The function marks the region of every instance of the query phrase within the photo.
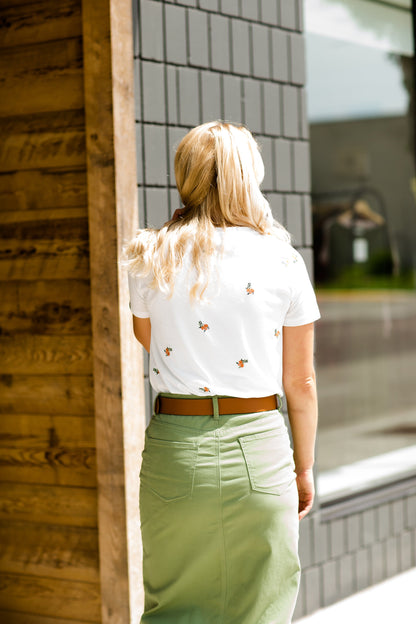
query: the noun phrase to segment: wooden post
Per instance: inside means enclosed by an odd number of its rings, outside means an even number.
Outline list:
[[[133,336],[131,315],[128,304],[127,272],[118,264],[123,244],[134,234],[138,220],[137,199],[134,109],[132,9],[130,0],[82,0],[88,196],[93,342],[93,364],[97,460],[100,573],[103,624],[138,624],[142,609],[141,548],[138,504],[139,471],[145,424],[144,389],[141,350]]]

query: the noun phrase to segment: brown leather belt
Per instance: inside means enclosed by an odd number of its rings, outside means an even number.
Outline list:
[[[154,410],[156,414],[160,413],[178,415],[214,415],[214,401],[218,401],[218,414],[224,415],[261,412],[279,409],[279,398],[277,394],[259,398],[251,397],[247,398],[235,397],[221,397],[181,398],[158,396],[156,397]]]

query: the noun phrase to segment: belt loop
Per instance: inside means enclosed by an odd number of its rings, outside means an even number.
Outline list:
[[[277,409],[280,413],[281,412],[282,404],[283,404],[282,399],[280,396],[281,395],[276,394]]]
[[[215,395],[210,398],[212,398],[213,410],[213,415],[214,419],[218,420],[219,418],[219,411],[218,400],[218,396]]]
[[[153,407],[153,413],[155,414],[159,414],[160,408],[160,398],[159,394],[155,397]]]

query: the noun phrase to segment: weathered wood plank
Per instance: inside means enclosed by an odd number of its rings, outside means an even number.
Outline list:
[[[48,617],[35,615],[28,613],[18,613],[14,611],[8,611],[0,610],[0,621],[4,624],[89,624],[84,620],[62,619],[59,617]]]
[[[88,240],[88,233],[87,208],[82,208],[67,208],[55,209],[6,211],[0,212],[0,222],[2,238],[56,238],[68,236]]]
[[[0,414],[10,413],[47,414],[75,415],[79,414],[92,415],[94,406],[93,395],[93,383],[92,376],[56,375],[0,375]]]
[[[4,449],[17,447],[29,450],[34,447],[41,448],[71,447],[89,449],[94,446],[95,439],[94,416],[89,416],[26,414],[2,414],[0,421],[0,446]]]
[[[1,224],[0,255],[0,280],[19,280],[56,279],[57,274],[62,279],[89,279],[89,260],[88,221],[84,219],[65,219],[37,221],[24,221],[20,220],[14,223]],[[18,216],[22,217],[23,213],[19,211]]]
[[[1,172],[19,171],[23,169],[31,169],[67,167],[77,167],[85,165],[85,139],[84,114],[82,110],[70,110],[32,115],[22,115],[15,117],[0,118],[0,168]]]
[[[78,241],[71,238],[68,242],[60,241],[25,240],[15,239],[6,241],[0,241],[0,280],[18,280],[55,279],[57,274],[63,279],[85,279],[89,274],[88,241]]]
[[[64,618],[82,618],[88,622],[100,622],[100,588],[98,583],[79,582],[20,574],[0,573],[0,609],[13,610],[18,605],[22,612],[28,611],[32,613],[51,617],[57,614]]]
[[[134,132],[134,99],[132,11],[132,0],[114,0],[98,3],[94,0],[83,0],[83,26],[89,217],[93,326],[94,373],[99,509],[100,578],[102,591],[102,624],[139,623],[143,600],[141,572],[141,544],[138,532],[138,473],[145,421],[142,359],[132,338],[131,317],[128,306],[127,274],[117,263],[124,241],[134,235],[137,225],[136,158]]]
[[[33,210],[45,209],[54,210],[50,218],[56,218],[57,209],[87,206],[87,192],[86,173],[84,168],[71,170],[62,169],[31,170],[15,171],[8,173],[0,173],[0,217],[2,211]]]
[[[42,112],[82,109],[84,104],[83,87],[82,54],[82,42],[80,37],[76,38],[2,49],[0,56],[0,74],[2,78],[2,89],[4,96],[0,98],[0,116],[5,117],[18,114],[24,115]]]
[[[2,374],[32,374],[35,370],[37,374],[73,374],[77,375],[92,374],[92,349],[90,336],[63,336],[29,335],[22,334],[13,336],[0,336],[0,357]]]
[[[0,280],[20,280],[55,279],[58,274],[61,279],[88,279],[89,272],[88,221],[86,215],[80,218],[65,218],[68,210],[51,211],[50,219],[47,211],[20,211],[15,215],[9,212],[0,213],[1,238],[0,243]],[[58,213],[58,219],[53,219],[52,214]],[[83,209],[72,209],[71,212],[80,211]]]
[[[13,5],[21,5],[26,4],[31,5],[35,4],[38,0],[13,0]],[[11,5],[11,0],[0,0],[0,8],[6,8]]]
[[[12,522],[20,520],[35,523],[42,523],[74,526],[97,527],[97,488],[52,486],[46,485],[0,482],[0,519],[8,522]]]
[[[38,576],[48,576],[53,578],[91,582],[95,583],[99,581],[98,566],[98,540],[97,529],[92,528],[72,527],[55,525],[35,524],[28,522],[14,522],[13,524],[0,520],[0,572],[28,574]]]
[[[0,282],[0,288],[2,295],[0,302],[0,335],[12,335],[20,333],[26,333],[54,335],[66,335],[70,334],[85,335],[91,335],[90,286],[88,280],[71,280],[41,280],[33,282],[17,281]]]
[[[84,239],[87,231],[87,224],[85,220],[87,216],[87,208],[83,207],[77,207],[73,208],[66,208],[54,209],[54,208],[39,210],[12,210],[0,212],[0,219],[1,233],[5,232],[7,227],[11,228],[19,224],[23,224],[21,227],[25,227],[27,223],[33,223],[36,228],[40,222],[45,222],[46,226],[55,228],[59,226],[58,222],[62,221],[73,222],[77,225],[80,230],[79,236]],[[39,230],[39,237],[41,238],[42,230]],[[46,222],[52,222],[51,224]]]
[[[76,0],[39,0],[35,3],[29,3],[25,0],[25,4],[21,5],[15,0],[7,2],[0,2],[0,47],[18,46],[45,41],[63,39],[80,35],[82,31],[81,12],[81,0]]]
[[[0,243],[0,280],[18,280],[55,279],[58,274],[63,279],[83,279],[88,276],[89,263],[88,256],[88,242],[73,240],[69,243],[45,241],[27,241],[14,240]]]
[[[62,485],[69,486],[96,487],[95,430],[93,416],[64,416],[29,414],[2,414],[0,421],[0,468],[3,481]]]

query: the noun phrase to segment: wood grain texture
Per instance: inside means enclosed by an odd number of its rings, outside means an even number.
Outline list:
[[[20,334],[12,336],[0,336],[0,357],[2,374],[31,374],[34,370],[39,375],[65,374],[86,375],[92,374],[92,351],[91,338],[87,336],[65,336],[60,335],[54,336]]]
[[[3,480],[14,482],[91,487],[96,487],[95,442],[94,416],[65,416],[30,414],[3,414],[0,420],[0,471]]]
[[[82,109],[84,104],[83,87],[82,54],[82,42],[80,37],[2,49],[0,56],[0,74],[2,78],[2,89],[7,93],[7,97],[0,98],[0,116],[23,115],[49,111],[58,111],[76,109]],[[26,97],[29,92],[31,97]]]
[[[0,609],[13,610],[18,605],[20,610],[51,617],[57,614],[64,618],[82,618],[88,622],[100,622],[100,592],[98,583],[77,582],[46,577],[0,572]]]
[[[30,5],[37,4],[37,0],[13,0],[13,5],[22,5],[26,4],[30,6]],[[0,0],[0,9],[4,9],[10,6],[11,3],[10,0]]]
[[[12,488],[10,482],[0,482],[0,519],[10,523],[19,520],[35,523],[40,523],[90,527],[97,527],[97,493],[96,488],[78,487],[70,487],[32,484],[14,483]]]
[[[21,281],[10,281],[0,282],[0,288],[2,295],[0,302],[0,335],[8,336],[25,333],[53,335],[91,335],[91,320],[90,287],[89,280],[56,280],[40,280],[31,282]]]
[[[95,433],[92,364],[91,315],[85,133],[81,0],[0,1],[0,174],[0,397],[0,620],[5,623],[50,624],[100,622],[100,604]]]
[[[41,170],[27,170],[4,173],[0,176],[0,216],[3,211],[17,212],[15,211],[43,210],[47,209],[57,211],[57,209],[77,207],[85,207],[85,214],[87,210],[87,188],[86,173],[84,168],[76,169],[54,168]],[[56,212],[51,214],[50,218],[57,218]]]
[[[81,13],[81,6],[79,0],[39,0],[33,3],[25,2],[21,4],[15,0],[7,2],[3,0],[0,4],[0,47],[20,46],[52,40],[59,40],[81,35],[82,30]]]
[[[7,241],[0,241],[0,280],[33,280],[40,279],[44,280],[55,279],[56,275],[60,275],[61,279],[82,279],[88,276],[89,266],[88,241],[74,239],[64,240],[31,240],[11,239]]]
[[[28,522],[14,522],[13,524],[0,520],[0,572],[4,572],[16,574],[24,574],[95,583],[99,581],[98,566],[98,538],[97,530],[93,528],[72,527],[55,525],[35,524]]]
[[[141,571],[141,543],[137,533],[139,485],[137,477],[144,434],[144,389],[142,361],[131,330],[131,317],[128,305],[127,274],[118,264],[123,243],[133,235],[137,227],[138,212],[137,208],[133,68],[132,7],[130,0],[108,0],[100,5],[94,0],[83,0],[84,77],[89,213],[92,320],[93,331],[98,495],[100,566],[103,624],[138,624],[143,603]],[[108,301],[117,302],[109,307]]]
[[[63,619],[59,617],[49,617],[34,615],[30,613],[26,613],[0,610],[0,621],[3,624],[86,624],[88,623],[84,620]]]
[[[93,396],[93,381],[92,376],[58,375],[11,375],[5,374],[0,376],[0,413],[25,413],[56,414],[54,413],[73,415],[82,414],[91,415],[94,409]]]
[[[85,133],[84,112],[80,110],[70,110],[0,118],[0,171],[4,172],[19,171],[25,169],[34,169],[58,167],[78,167],[85,164]]]
[[[64,240],[68,238],[72,238],[78,240],[88,240],[88,226],[87,215],[77,216],[80,211],[81,210],[63,211],[50,211],[50,219],[49,216],[49,211],[32,211],[18,212],[14,220],[11,213],[7,212],[1,213],[0,218],[2,237],[5,239],[28,240],[33,239],[48,240]]]
[[[34,227],[38,229],[38,233],[36,237],[41,238],[45,228],[54,233],[60,228],[62,229],[62,224],[74,222],[73,228],[78,228],[77,235],[85,240],[88,236],[86,219],[88,215],[87,208],[81,208],[76,208],[44,209],[22,210],[8,210],[0,211],[0,224],[2,234],[7,232],[9,236],[13,237],[15,233],[12,228],[19,227],[28,229],[27,233],[22,232],[24,237],[30,238],[31,228]],[[39,229],[39,221],[42,222]]]
[[[78,218],[71,214],[67,219],[66,211],[49,211],[54,213],[58,212],[57,218],[48,218],[48,214],[42,219],[38,212],[48,213],[48,211],[22,211],[17,213],[17,220],[11,221],[14,213],[6,212],[0,214],[0,220],[2,237],[0,241],[0,280],[21,280],[56,279],[57,274],[62,279],[89,279],[89,269],[88,223],[86,215]]]

